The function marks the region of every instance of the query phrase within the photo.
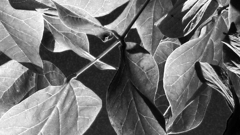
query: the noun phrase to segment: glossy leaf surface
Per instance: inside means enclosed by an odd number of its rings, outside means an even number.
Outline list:
[[[175,38],[182,37],[187,35],[192,31],[202,22],[203,22],[211,16],[214,12],[218,6],[217,2],[213,0],[178,0],[177,2],[169,13],[163,18],[159,20],[156,24],[159,28],[162,33],[168,37]]]
[[[42,68],[43,64],[41,59],[39,55],[39,48],[44,28],[43,17],[39,13],[32,11],[22,11],[13,9],[10,5],[7,0],[1,0],[0,5],[0,32],[1,30],[0,39],[0,50],[4,53],[9,57],[19,62],[31,63],[37,66]]]
[[[150,101],[146,102],[136,86],[134,84],[131,79],[131,72],[129,72],[127,61],[124,50],[120,50],[122,51],[121,61],[119,69],[109,87],[107,94],[107,109],[111,124],[115,130],[118,135],[126,134],[129,135],[136,135],[134,134],[143,135],[149,134],[154,135],[166,135],[164,128],[160,126],[159,122],[157,117],[160,117],[163,123],[165,123],[163,117],[161,118],[161,113],[154,115],[149,106]]]
[[[90,126],[96,117],[102,106],[101,99],[94,93],[80,82],[73,79],[69,84],[65,84],[62,86],[50,86],[34,94],[29,98],[20,103],[12,108],[6,113],[3,116],[0,120],[0,127],[1,125],[0,134],[9,134],[16,135],[21,133],[26,135],[39,134],[72,134],[70,135],[79,134],[83,134]]]
[[[63,6],[55,2],[54,3],[57,8],[59,16],[62,22],[68,27],[77,32],[89,34],[97,36],[102,40],[105,41],[109,40],[113,36],[111,32],[106,28],[101,25],[100,22],[83,10],[74,8],[76,9],[73,11],[77,11],[77,13],[75,13],[71,11]]]
[[[53,51],[54,52],[60,52],[68,50],[72,50],[73,51],[81,57],[85,58],[91,61],[95,60],[96,58],[89,53],[89,42],[86,34],[82,33],[78,33],[65,26],[60,20],[58,17],[52,17],[43,15],[46,22],[46,26],[53,35],[55,40],[55,45]],[[96,62],[95,66],[102,70],[107,69],[111,69],[111,70],[115,69],[115,68],[111,66],[100,61],[99,61],[97,62]]]

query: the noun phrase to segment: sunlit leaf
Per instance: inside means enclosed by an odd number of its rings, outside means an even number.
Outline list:
[[[102,26],[98,20],[93,17],[83,10],[79,9],[73,10],[78,12],[77,13],[77,14],[62,6],[55,2],[54,3],[57,8],[59,16],[61,20],[66,26],[70,28],[74,31],[78,32],[83,33],[94,35],[100,38],[101,40],[106,41],[112,38],[113,35],[112,34],[108,29]]]
[[[35,65],[42,68],[43,66],[42,61],[39,55],[39,46],[41,41],[44,28],[43,17],[39,13],[32,11],[26,11],[16,10],[11,7],[7,0],[1,0],[0,3],[0,32],[1,30],[0,39],[0,50],[4,53],[9,57],[19,62],[29,63],[33,63]]]
[[[166,17],[160,19],[156,24],[158,26],[162,33],[168,37],[174,38],[186,36],[187,35],[192,31],[200,24],[210,17],[218,7],[218,3],[216,1],[212,0],[178,0],[176,4],[174,5],[172,9],[166,16]]]
[[[164,128],[160,126],[159,121],[161,121],[165,126],[165,121],[161,114],[156,112],[152,110],[154,108],[148,105],[152,103],[145,99],[143,95],[139,92],[137,88],[131,80],[131,72],[129,72],[127,61],[124,50],[122,50],[121,62],[119,69],[109,87],[107,94],[107,109],[110,121],[117,134],[120,135],[124,134],[131,135],[136,135],[134,134],[141,135],[166,135]],[[153,114],[157,113],[157,115]]]
[[[210,39],[211,35],[213,31],[213,28],[208,31],[202,37],[195,39],[189,41],[179,47],[171,53],[166,62],[164,72],[163,82],[165,93],[169,102],[171,106],[172,116],[170,121],[167,126],[167,130],[171,126],[175,119],[184,109],[191,101],[198,97],[195,93],[199,94],[205,90],[205,87],[201,87],[201,83],[196,75],[194,68],[195,61],[201,61],[212,62],[213,58],[214,48],[213,43]],[[204,106],[208,106],[208,104],[199,103]],[[202,113],[197,115],[204,115],[203,111],[200,112]],[[183,125],[184,126],[194,128],[194,127]],[[209,24],[209,27],[212,27],[212,24]],[[215,26],[216,22],[212,22]],[[198,121],[202,121],[202,119],[198,119]],[[208,102],[203,102],[206,103]],[[187,129],[190,130],[192,129]],[[185,131],[180,131],[183,132]]]
[[[17,62],[13,60],[11,60],[0,67],[0,92],[1,96],[0,105],[0,117],[7,111],[12,107],[27,97],[39,90],[45,88],[49,86],[58,86],[63,84],[64,82],[65,77],[61,71],[55,66],[51,63],[47,61],[44,61],[43,73],[42,75],[38,74],[35,73],[29,70]]]
[[[72,30],[67,27],[61,22],[59,18],[55,17],[45,16],[44,14],[44,18],[46,22],[46,26],[50,31],[53,35],[55,39],[55,46],[53,50],[55,52],[60,52],[68,50],[72,50],[81,57],[85,58],[91,61],[95,60],[95,57],[90,54],[89,51],[89,42],[87,37],[86,34],[82,33],[78,33]],[[100,61],[96,62],[95,66],[102,70],[107,69],[115,69],[115,68]]]
[[[143,43],[144,48],[150,52],[153,55],[160,41],[163,37],[163,35],[160,31],[154,24],[155,22],[161,18],[166,14],[172,9],[172,4],[170,0],[153,0],[149,2],[149,3],[137,20],[135,23],[136,29],[137,29],[141,39]],[[145,2],[145,0],[138,0],[136,4],[136,14],[140,9],[140,8]]]
[[[50,86],[44,89],[37,92],[19,104],[11,108],[8,112],[4,114],[0,120],[0,133],[5,134],[18,135],[23,133],[27,135],[40,134],[51,134],[55,135],[60,134],[70,134],[68,135],[83,134],[87,130],[95,119],[100,110],[102,106],[102,101],[95,93],[78,81],[72,80],[69,84],[65,84],[62,86]]]
[[[166,98],[163,86],[163,79],[164,69],[165,63],[168,57],[173,51],[174,50],[178,47],[179,47],[179,44],[177,44],[171,41],[164,41],[159,44],[153,56],[156,61],[158,65],[159,71],[159,77],[158,90],[156,94],[155,103],[158,109],[163,113],[165,112],[168,107],[169,104]]]

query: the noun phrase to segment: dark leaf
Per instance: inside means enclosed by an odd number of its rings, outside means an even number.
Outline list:
[[[41,59],[39,55],[39,48],[41,41],[44,28],[43,18],[42,15],[36,12],[32,11],[26,11],[16,10],[11,7],[7,0],[1,0],[0,3],[0,29],[1,33],[0,38],[0,51],[1,51],[6,54],[10,58],[19,62],[32,63],[37,66],[41,68],[43,68],[43,64]]]
[[[121,48],[122,55],[121,57],[121,61],[119,69],[109,87],[107,94],[107,109],[110,121],[117,134],[120,135],[124,134],[129,135],[166,135],[165,130],[164,132],[164,127],[161,127],[159,122],[156,118],[151,110],[148,105],[149,102],[146,102],[143,97],[144,95],[139,92],[137,86],[136,88],[130,77],[133,74],[129,70],[129,66],[127,61],[130,61],[126,58],[125,49]],[[130,49],[128,53],[138,52],[142,49]],[[159,111],[158,116],[162,116]]]
[[[233,21],[234,22],[238,30],[239,33],[240,31],[240,15],[239,6],[240,8],[239,3],[239,1],[237,0],[230,0],[230,4],[228,13],[229,23],[230,25]]]
[[[47,9],[52,9],[52,7],[48,6],[43,3],[42,3],[37,0],[9,0],[9,2],[13,8],[23,10],[34,10],[39,8],[41,9],[45,9],[49,8]]]
[[[84,33],[94,35],[98,37],[103,41],[107,41],[113,37],[111,36],[113,36],[111,31],[101,25],[99,21],[87,13],[86,11],[72,7],[71,9],[73,10],[74,8],[74,11],[72,11],[55,2],[54,3],[57,8],[59,16],[62,22],[68,27],[74,31],[81,33]]]
[[[172,9],[165,17],[160,19],[156,24],[159,28],[162,33],[168,37],[175,38],[182,37],[187,35],[192,31],[200,24],[209,18],[214,13],[218,6],[218,3],[214,0],[178,0],[177,2]]]
[[[230,7],[236,9],[234,10],[238,11],[239,15],[240,13],[240,1],[238,0],[230,0]]]
[[[46,88],[35,93],[31,96],[19,104],[13,107],[2,116],[0,120],[0,132],[3,134],[19,135],[20,134],[32,135],[41,134],[51,134],[55,135],[64,134],[62,135],[70,134],[68,135],[83,134],[87,130],[95,119],[100,110],[102,106],[102,102],[100,98],[93,92],[79,81],[73,80],[69,84],[65,84],[61,86],[50,86]]]

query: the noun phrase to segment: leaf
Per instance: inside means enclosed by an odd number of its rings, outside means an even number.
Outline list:
[[[44,28],[43,18],[42,18],[41,14],[31,11],[22,11],[13,9],[9,4],[7,0],[1,0],[0,5],[0,29],[1,33],[0,38],[0,50],[4,53],[9,57],[19,62],[31,63],[37,66],[42,68],[43,66],[42,61],[39,55],[39,45],[40,45]]]
[[[240,2],[237,0],[229,0],[230,2],[230,8],[234,8],[240,15]]]
[[[136,21],[135,24],[137,30],[143,43],[144,48],[150,52],[153,55],[160,41],[163,37],[163,35],[160,31],[154,24],[155,22],[161,18],[166,14],[172,9],[172,4],[170,0],[153,0],[151,1],[150,1],[146,8],[145,8],[143,12]],[[138,0],[136,3],[136,13],[134,14],[137,14],[142,6],[144,4],[145,0]]]
[[[125,49],[121,47],[122,57],[119,69],[114,77],[114,78],[109,87],[107,94],[107,109],[109,118],[112,125],[118,135],[126,134],[129,135],[136,135],[134,134],[143,135],[166,135],[164,129],[160,125],[157,120],[156,116],[161,117],[161,114],[155,115],[153,113],[141,94],[135,86],[130,77],[131,73],[129,71],[127,61],[124,50]],[[163,117],[162,118],[162,122],[165,124]]]
[[[111,31],[101,25],[99,21],[96,19],[83,10],[75,8],[74,12],[75,11],[78,11],[77,14],[62,6],[55,2],[54,3],[57,8],[59,16],[61,20],[66,26],[70,28],[74,31],[78,32],[83,33],[94,35],[98,37],[103,41],[107,41],[112,38],[113,35],[112,35]]]
[[[217,0],[218,2],[221,6],[225,6],[228,5],[230,0]]]
[[[168,37],[174,38],[183,37],[187,35],[192,31],[200,24],[209,18],[214,12],[217,8],[218,7],[218,3],[216,1],[212,0],[178,0],[177,2],[165,17],[160,19],[156,24],[162,33]]]
[[[240,28],[240,13],[239,8],[238,4],[239,6],[239,1],[234,0],[230,0],[230,4],[228,14],[229,24],[230,26],[232,22],[234,22],[239,32]],[[238,5],[235,5],[236,4]]]
[[[14,8],[16,9],[25,10],[31,10],[40,9],[38,8],[44,9],[49,8],[47,9],[51,9],[53,8],[49,6],[44,4],[45,3],[42,3],[36,0],[9,0],[10,5]]]
[[[224,71],[224,69],[220,67],[215,65],[211,65],[207,63],[201,62],[197,62],[195,65],[195,69],[199,79],[200,79],[202,83],[206,83],[209,86],[217,91],[221,94],[223,95],[223,96],[226,100],[231,108],[234,108],[234,103],[230,89],[230,80],[226,71]]]
[[[29,70],[17,62],[13,60],[11,60],[0,67],[0,100],[0,119],[4,113],[10,109],[10,108],[19,103],[27,97],[39,90],[47,87],[48,86],[58,86],[63,84],[64,82],[65,77],[61,71],[55,66],[51,63],[46,61],[44,61],[43,75],[37,74]]]
[[[72,80],[69,84],[65,84],[62,86],[50,86],[34,94],[30,97],[25,100],[12,108],[6,113],[3,116],[0,120],[0,134],[11,134],[13,135],[22,134],[30,135],[35,134],[68,134],[72,135],[79,134],[83,134],[90,126],[95,119],[100,110],[102,106],[102,102],[100,98],[88,88],[78,81]]]
[[[54,52],[60,52],[68,50],[72,50],[81,57],[85,58],[91,61],[94,61],[96,58],[89,53],[89,42],[87,37],[86,34],[82,33],[79,33],[75,32],[67,27],[61,22],[59,18],[55,17],[52,17],[44,15],[44,18],[46,23],[46,27],[50,30],[53,35],[55,39],[55,47],[53,51]],[[108,69],[111,70],[115,69],[115,68],[111,66],[100,61],[96,62],[95,66],[102,70]]]
[[[163,113],[165,112],[169,104],[166,98],[163,86],[163,79],[164,69],[165,63],[168,57],[176,48],[180,46],[180,45],[171,41],[163,41],[165,42],[160,42],[160,43],[157,48],[153,56],[158,65],[159,71],[159,77],[158,90],[156,96],[155,103],[158,109]]]
[[[210,39],[213,29],[209,30],[211,31],[206,31],[205,35],[199,38],[191,40],[182,45],[172,52],[167,59],[164,69],[163,83],[166,96],[171,106],[172,116],[170,121],[167,125],[167,132],[170,127],[176,118],[184,109],[189,103],[198,97],[206,88],[201,86],[201,84],[199,81],[194,69],[194,65],[196,61],[203,61],[212,62],[213,58],[213,43]],[[204,106],[208,106],[208,104],[199,103]],[[200,112],[204,114],[197,114],[200,115],[204,115],[205,110]],[[198,121],[202,122],[202,119],[198,119]],[[194,128],[189,126],[183,125],[187,127]],[[210,28],[213,25],[209,24]],[[215,22],[213,22],[213,23],[215,27]],[[197,93],[199,95],[194,95]],[[203,102],[206,103],[208,102]],[[187,129],[190,130],[192,129]],[[185,131],[180,131],[183,132]]]

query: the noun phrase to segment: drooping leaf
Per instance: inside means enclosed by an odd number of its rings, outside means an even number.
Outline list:
[[[106,41],[112,38],[113,35],[112,35],[111,31],[101,25],[99,21],[93,17],[83,10],[71,7],[73,8],[76,13],[73,12],[59,4],[55,2],[54,3],[57,8],[59,16],[61,20],[66,26],[70,28],[74,31],[78,32],[83,33],[94,35],[98,37],[103,41]]]
[[[209,18],[214,12],[217,8],[218,7],[218,3],[214,0],[178,0],[177,2],[165,17],[160,19],[156,24],[162,33],[168,37],[175,38],[182,37],[187,35],[192,31],[200,24]]]
[[[165,66],[164,73],[163,82],[165,93],[169,102],[171,106],[172,115],[171,119],[167,125],[167,131],[175,127],[171,127],[174,121],[181,113],[188,104],[199,96],[206,88],[205,86],[204,88],[196,75],[194,68],[195,61],[201,61],[212,62],[214,51],[213,53],[214,48],[213,43],[210,39],[214,27],[208,31],[207,30],[205,35],[199,38],[191,40],[182,45],[172,52],[167,59]],[[190,129],[183,128],[186,130],[190,130],[194,128],[189,125],[181,125]],[[201,103],[198,103],[203,105],[205,109],[207,108],[208,104],[203,104],[209,102],[205,102]],[[205,110],[201,110],[199,115],[204,115]],[[197,121],[201,123],[202,119],[199,119]],[[213,27],[210,23],[208,27]],[[215,27],[216,22],[213,22]],[[177,130],[179,132],[185,132],[181,131]],[[197,111],[199,110],[194,110]]]
[[[100,98],[93,92],[79,81],[73,80],[68,84],[61,86],[50,86],[34,94],[19,104],[11,108],[8,112],[4,114],[0,120],[0,134],[8,134],[17,135],[21,133],[26,135],[41,134],[70,134],[68,135],[83,134],[87,130],[95,119],[100,110],[102,106],[102,102]]]
[[[39,90],[45,88],[49,86],[58,86],[63,84],[64,82],[65,77],[61,71],[55,66],[51,63],[47,61],[44,61],[43,73],[42,75],[38,74],[35,73],[29,70],[17,62],[13,60],[11,60],[0,67],[0,95],[1,93],[0,100],[0,118],[7,111],[12,107]]]
[[[149,2],[149,3],[137,20],[135,23],[136,29],[137,29],[144,47],[147,50],[153,55],[160,41],[163,37],[163,35],[160,31],[154,24],[155,22],[161,18],[166,14],[172,9],[172,4],[170,0],[153,0]],[[136,13],[139,12],[140,8],[145,2],[145,0],[137,0],[136,7]]]
[[[52,17],[44,15],[45,23],[46,21],[46,26],[50,31],[53,35],[55,39],[55,46],[53,50],[53,52],[60,52],[68,50],[72,50],[81,57],[85,58],[91,61],[94,61],[96,58],[89,53],[89,42],[87,37],[86,34],[82,33],[78,33],[72,30],[67,27],[61,22],[59,18],[55,17]],[[102,70],[107,69],[113,70],[115,68],[111,66],[100,61],[99,61],[97,62],[96,62],[95,66]]]
[[[199,79],[200,79],[202,83],[206,83],[209,86],[217,91],[221,94],[223,95],[223,96],[226,100],[231,108],[234,108],[234,103],[232,95],[230,89],[230,80],[227,73],[224,69],[220,67],[215,65],[211,65],[207,63],[201,62],[197,62],[195,65],[195,69]]]
[[[39,46],[41,41],[44,28],[43,17],[39,13],[32,11],[22,11],[13,9],[10,5],[7,0],[1,0],[0,5],[0,32],[1,30],[0,39],[0,50],[4,53],[9,57],[19,62],[30,63],[42,68],[43,66],[42,61],[39,55]]]
[[[176,48],[180,46],[180,45],[171,41],[164,41],[159,44],[153,56],[158,65],[159,71],[159,77],[158,90],[156,94],[155,103],[158,109],[163,113],[165,112],[168,107],[169,104],[166,98],[163,86],[163,79],[164,69],[165,63],[168,57]]]
[[[161,127],[157,117],[161,117],[163,123],[165,126],[165,122],[161,114],[154,115],[154,113],[143,98],[137,88],[132,81],[130,77],[132,73],[129,70],[128,60],[125,55],[124,49],[122,48],[122,53],[120,67],[109,87],[107,94],[107,109],[110,121],[117,134],[120,135],[124,134],[131,135],[136,135],[134,134],[143,135],[166,135],[164,128],[166,127]]]

